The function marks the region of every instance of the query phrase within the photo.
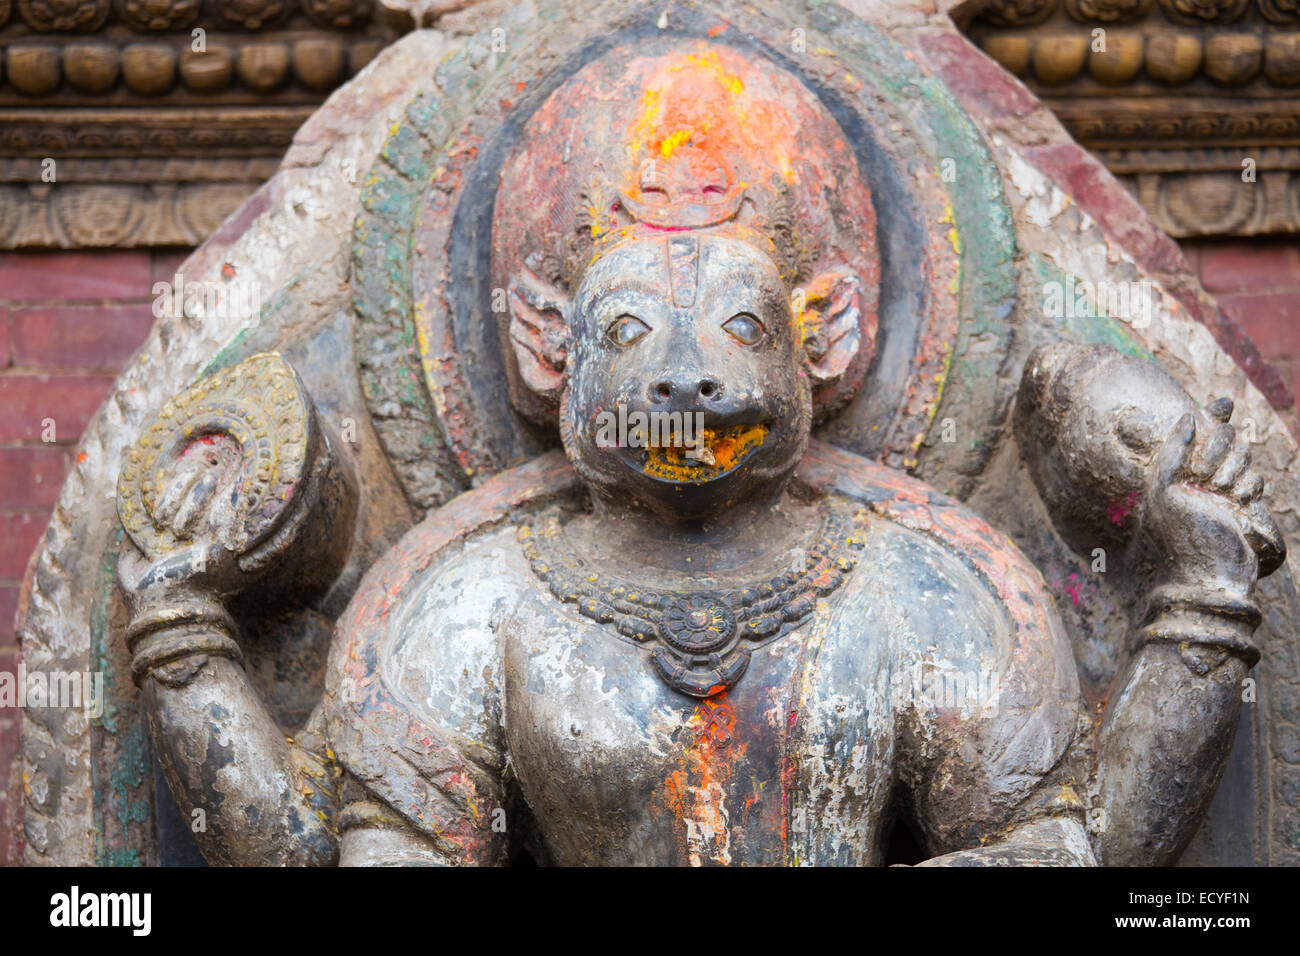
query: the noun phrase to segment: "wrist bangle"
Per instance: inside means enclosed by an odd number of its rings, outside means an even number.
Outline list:
[[[1139,636],[1140,647],[1150,643],[1196,644],[1220,648],[1241,658],[1248,667],[1253,667],[1260,657],[1260,651],[1251,638],[1261,619],[1260,609],[1250,600],[1219,594],[1194,594],[1186,586],[1168,586],[1156,589],[1151,597]]]
[[[138,684],[153,669],[196,655],[228,657],[242,664],[242,653],[237,643],[227,634],[210,630],[194,631],[187,628],[182,630],[158,633],[144,643],[134,655],[131,662],[132,675]]]
[[[243,664],[242,650],[232,636],[237,630],[234,620],[222,606],[208,598],[178,603],[147,612],[135,618],[128,627],[126,635],[127,645],[132,652],[131,671],[137,684],[153,670],[191,657],[215,655],[227,657]]]

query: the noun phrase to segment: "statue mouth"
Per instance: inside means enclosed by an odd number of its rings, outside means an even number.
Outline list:
[[[763,445],[770,430],[769,422],[762,422],[754,424],[738,424],[713,428],[705,428],[692,445],[678,440],[670,444],[651,445],[641,450],[643,474],[657,480],[671,483],[700,484],[714,480],[736,470]]]

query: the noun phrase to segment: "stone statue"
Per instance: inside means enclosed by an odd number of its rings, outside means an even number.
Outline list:
[[[1286,551],[1225,399],[1202,408],[1159,366],[1105,346],[1058,343],[1029,355],[1015,404],[1016,440],[1059,534],[1082,554],[1101,546],[1121,575],[1136,624],[1127,661],[1097,713],[1086,704],[1069,637],[1037,570],[1012,542],[966,507],[900,470],[813,438],[813,427],[859,398],[879,344],[877,229],[866,180],[835,116],[793,77],[718,43],[680,41],[662,50],[614,49],[581,67],[530,116],[499,176],[490,266],[506,296],[500,330],[515,415],[560,433],[564,453],[544,452],[434,510],[372,566],[336,624],[321,698],[305,728],[288,738],[244,670],[239,623],[267,604],[323,594],[345,564],[363,481],[292,366],[276,353],[259,354],[202,380],[167,405],[131,451],[117,491],[125,539],[117,571],[131,617],[125,635],[159,761],[183,816],[203,816],[197,840],[209,862],[233,864],[728,864],[882,864],[896,824],[908,828],[928,865],[1155,864],[1174,861],[1201,822],[1240,722],[1242,680],[1257,660],[1255,580],[1281,566]],[[1109,824],[1090,834],[1085,808],[1096,805]]]
[[[534,0],[467,40],[419,30],[387,49],[304,126],[280,173],[179,270],[194,295],[168,309],[87,433],[19,602],[26,671],[104,674],[101,715],[31,705],[23,711],[23,833],[28,863],[173,864],[1228,864],[1300,862],[1300,765],[1295,759],[1300,607],[1285,545],[1300,529],[1293,414],[1274,411],[1210,332],[1210,301],[1131,198],[1040,115],[1032,96],[968,44],[939,7],[918,0],[805,2]]]

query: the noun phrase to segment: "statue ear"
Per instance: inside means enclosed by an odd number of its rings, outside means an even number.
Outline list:
[[[540,263],[536,254],[527,259],[523,268],[509,284],[510,336],[521,377],[528,388],[546,401],[558,404],[563,385],[567,354],[567,341],[570,301],[567,295],[539,277],[535,271]]]
[[[800,334],[809,373],[816,384],[823,385],[832,384],[844,376],[861,348],[860,280],[857,274],[847,269],[836,269],[819,274],[794,300],[796,328]]]

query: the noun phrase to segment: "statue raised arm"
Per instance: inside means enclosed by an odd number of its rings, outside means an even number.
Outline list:
[[[1254,595],[1256,579],[1277,570],[1285,559],[1285,544],[1262,499],[1263,481],[1250,467],[1250,453],[1229,424],[1233,402],[1222,398],[1203,410],[1160,367],[1104,347],[1057,344],[1031,354],[1019,394],[1017,429],[1027,462],[1061,532],[1083,554],[1106,548],[1118,559],[1110,569],[1124,577],[1137,625],[1098,730],[1091,769],[1106,824],[1097,836],[1104,863],[1119,865],[1164,864],[1175,860],[1199,825],[1221,775],[1240,719],[1244,677],[1260,658],[1252,636],[1262,617]]]
[[[209,377],[168,403],[132,449],[118,485],[119,510],[127,535],[118,564],[119,578],[131,615],[126,634],[132,673],[143,696],[158,757],[169,785],[209,862],[235,865],[326,864],[337,859],[337,777],[323,737],[311,723],[298,740],[287,738],[245,675],[232,602],[270,600],[291,606],[330,584],[345,557],[356,490],[299,378],[278,355],[260,356]]]

